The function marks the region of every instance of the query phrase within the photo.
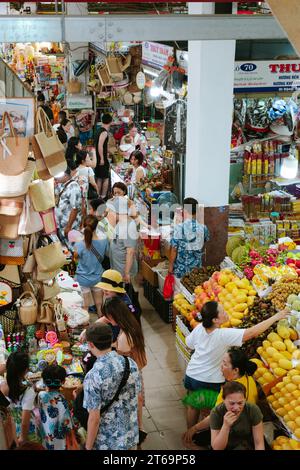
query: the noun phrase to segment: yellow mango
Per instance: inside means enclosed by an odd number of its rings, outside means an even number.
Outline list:
[[[290,377],[294,376],[295,375],[299,375],[299,372],[297,370],[293,369],[289,371],[287,375]]]
[[[285,345],[282,341],[282,340],[278,341],[273,341],[273,342],[272,346],[278,350],[280,351],[284,351],[286,350],[286,346]]]
[[[270,342],[281,341],[281,339],[277,333],[273,332],[272,332],[268,334],[267,338]]]
[[[292,369],[292,365],[291,361],[290,361],[287,359],[280,359],[279,362],[279,368],[285,369],[286,370],[290,370]]]
[[[291,378],[291,377],[287,375],[288,376],[284,377],[282,382],[285,384],[292,383]]]
[[[299,429],[300,425],[300,417],[298,417],[295,419],[296,429],[298,427]]]
[[[290,328],[289,329],[290,334],[290,338],[292,341],[296,341],[298,339],[298,335],[296,331],[294,329]]]
[[[274,369],[274,371],[275,375],[279,377],[283,376],[288,372],[285,369],[278,367]],[[287,386],[291,385],[292,384],[288,384]]]
[[[247,307],[247,303],[240,303],[236,305],[235,306],[233,309],[235,311],[240,312],[244,312],[244,311]]]
[[[263,377],[266,381],[268,383],[272,382],[274,380],[274,376],[269,372],[268,371],[264,373],[263,376]]]
[[[273,353],[273,360],[278,361],[279,361],[279,360],[284,358],[284,355],[281,353],[277,351],[274,355]]]
[[[271,357],[275,356],[274,355],[275,353],[276,355],[277,351],[274,347],[267,347],[266,350],[267,354]]]
[[[255,297],[253,296],[248,296],[247,301],[248,306],[252,306],[254,302]]]
[[[249,311],[248,306],[244,311],[244,316],[248,315]]]
[[[242,312],[238,311],[233,311],[232,313],[232,317],[236,319],[241,320],[243,319],[244,315]]]
[[[261,354],[264,350],[262,346],[260,346],[257,348],[257,352],[260,356]]]
[[[276,411],[280,406],[280,405],[278,401],[279,400],[276,400],[272,402],[272,406]]]
[[[300,375],[293,375],[291,379],[294,384],[299,385],[300,383]]]
[[[263,366],[263,362],[259,359],[255,358],[251,358],[250,361],[255,363],[258,367],[262,367]]]
[[[292,354],[290,352],[286,351],[282,351],[281,353],[284,357],[286,359],[291,360],[292,356]]]
[[[232,293],[233,290],[236,286],[234,282],[228,282],[226,285],[225,289],[229,292]]]
[[[289,442],[290,447],[291,445],[292,450],[299,450],[299,444],[300,444],[297,440],[293,439],[290,439]]]
[[[244,294],[239,294],[235,296],[236,303],[243,304],[241,303],[246,303],[246,306],[242,309],[244,310],[247,306],[247,296]]]
[[[231,325],[234,327],[240,326],[239,325],[243,322],[240,320],[235,318],[231,318],[230,321]]]
[[[257,382],[261,385],[265,385],[266,383],[265,379],[263,377],[259,377],[257,380]]]
[[[294,383],[290,383],[286,385],[286,389],[290,392],[292,392],[296,391],[298,387]]]
[[[277,407],[276,414],[277,414],[282,417],[286,414],[286,410],[282,407],[278,408]]]
[[[293,343],[290,339],[285,339],[284,342],[286,346],[288,351],[291,353],[295,350],[297,349]]]
[[[300,406],[299,405],[295,407],[295,411],[299,416],[300,414]]]
[[[262,344],[264,349],[267,350],[267,348],[272,346],[271,342],[267,340],[264,340]]]
[[[250,296],[256,296],[257,294],[257,293],[254,289],[250,289],[248,292]]]
[[[281,325],[278,325],[277,328],[277,332],[280,337],[284,339],[288,339],[290,337],[289,328],[286,327]]]
[[[272,370],[273,370],[278,367],[278,362],[274,362],[271,360],[269,365]]]
[[[275,442],[279,445],[281,445],[286,444],[289,440],[290,439],[286,436],[278,436],[274,442]]]
[[[287,420],[286,424],[288,428],[292,431],[294,431],[297,427],[297,426],[294,421],[290,421],[292,420],[288,421]],[[300,427],[300,423],[299,421],[299,425]],[[296,419],[298,419],[297,417]]]
[[[256,374],[258,374],[258,376],[265,375],[263,374],[267,371],[266,367],[258,367],[256,371]]]

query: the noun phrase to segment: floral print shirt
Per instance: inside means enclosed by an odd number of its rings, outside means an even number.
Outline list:
[[[72,226],[72,229],[76,230],[80,229],[82,214],[82,193],[79,184],[74,180],[64,184],[60,184],[55,188],[55,192],[56,196],[60,195],[58,203],[55,212],[56,220],[59,232],[60,238],[65,245],[70,248],[69,242],[64,235],[64,230],[68,223],[70,214],[73,208],[78,210],[76,218]],[[63,190],[64,186],[66,188]]]
[[[202,267],[202,258],[203,254],[202,249],[205,241],[209,240],[209,233],[208,229],[205,225],[201,224],[194,219],[189,219],[175,226],[174,233],[170,243],[171,246],[177,248],[177,256],[174,265],[174,274],[177,278],[181,278],[195,267]]]
[[[41,419],[41,423],[43,442],[44,447],[48,450],[66,450],[66,434],[73,429],[73,424],[68,404],[63,395],[56,390],[39,392],[39,402]]]
[[[138,368],[135,362],[129,358],[130,368],[130,373],[127,382],[122,389],[118,399],[114,401],[110,407],[102,415],[100,410],[100,423],[98,433],[94,445],[94,450],[128,450],[137,445],[139,438],[138,415],[138,395],[141,391],[141,382]],[[123,376],[125,364],[124,358],[116,353],[114,350],[102,356],[98,357],[91,371],[89,371],[84,380],[84,398],[83,407],[89,410],[99,410],[111,400],[116,392]]]

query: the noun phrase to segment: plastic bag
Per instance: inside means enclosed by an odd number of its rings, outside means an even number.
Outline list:
[[[215,405],[219,392],[209,389],[199,389],[188,394],[182,399],[182,403],[187,406],[190,406],[196,409],[203,409],[207,408],[212,409]]]
[[[163,290],[163,296],[165,300],[171,299],[173,297],[175,285],[175,279],[174,275],[169,273],[166,277],[165,280]]]

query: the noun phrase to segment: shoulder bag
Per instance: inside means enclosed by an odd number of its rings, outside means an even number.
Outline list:
[[[88,418],[89,414],[87,410],[83,406],[83,390],[77,396],[74,402],[74,406],[73,410],[75,416],[83,427],[87,429]],[[122,389],[126,384],[130,374],[130,366],[128,357],[123,356],[125,361],[125,366],[122,378],[118,388],[113,398],[105,406],[101,407],[100,414],[101,415],[117,400],[120,394]]]
[[[123,388],[126,384],[128,380],[130,373],[130,365],[129,360],[127,356],[123,356],[125,361],[125,366],[122,378],[118,388],[115,394],[111,400],[105,405],[100,409],[100,415],[101,415],[108,410],[113,403],[118,400],[120,394]]]

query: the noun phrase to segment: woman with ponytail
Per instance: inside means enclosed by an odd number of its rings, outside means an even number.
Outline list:
[[[1,384],[0,389],[5,396],[9,399],[11,414],[14,420],[16,427],[16,433],[19,445],[26,441],[40,442],[41,440],[38,422],[39,420],[36,414],[35,403],[37,393],[31,385],[25,381],[25,377],[29,369],[29,354],[22,352],[14,352],[8,357],[6,367],[6,380]]]
[[[108,250],[108,242],[106,237],[102,236],[101,240],[97,235],[96,230],[98,223],[98,219],[92,215],[88,215],[84,220],[84,240],[75,244],[75,249],[78,260],[78,264],[76,272],[76,279],[81,287],[84,299],[84,308],[88,309],[90,302],[90,295],[92,296],[97,309],[97,313],[99,317],[103,314],[101,312],[102,296],[102,290],[95,285],[100,282],[102,274],[104,270],[102,264],[104,257]]]
[[[246,391],[245,399],[249,403],[256,404],[258,400],[258,393],[255,381],[252,376],[257,369],[257,365],[249,359],[244,351],[240,348],[233,347],[228,350],[223,357],[221,367],[221,371],[226,381],[225,383],[233,381],[238,382],[244,386]],[[210,431],[206,431],[210,425],[210,418],[208,416],[193,426],[191,426],[183,436],[184,443],[188,448],[193,443],[202,446],[210,444]],[[223,403],[223,393],[221,389],[216,401],[215,406],[217,406]]]

